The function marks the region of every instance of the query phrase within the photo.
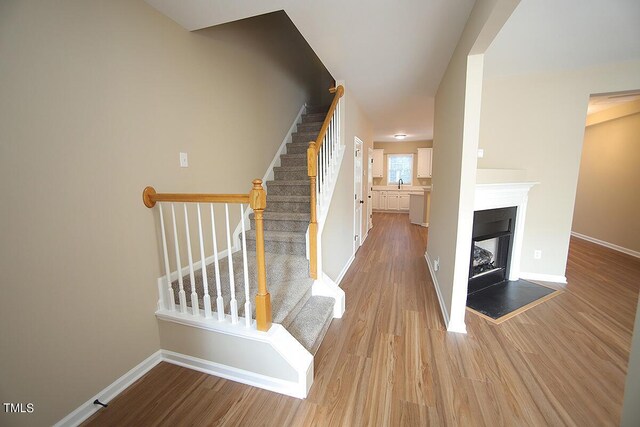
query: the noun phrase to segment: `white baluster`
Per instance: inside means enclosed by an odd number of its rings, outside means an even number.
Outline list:
[[[241,215],[240,219],[241,223],[242,237],[243,262],[244,274],[244,281],[245,299],[244,310],[246,327],[250,327],[252,319],[252,312],[250,298],[249,276],[248,271],[247,251],[246,246],[246,239],[244,217],[244,207],[241,203]]]
[[[203,289],[204,293],[203,298],[203,302],[205,314],[205,318],[209,319],[212,317],[211,312],[211,303],[208,286],[208,280],[206,266],[206,260],[204,248],[204,244],[202,228],[202,222],[201,217],[200,204],[198,203],[196,204],[197,210],[198,223],[199,237],[201,260],[201,266],[203,285]]]
[[[218,254],[216,231],[214,211],[214,207],[213,204],[210,204],[210,209],[212,229],[212,236],[214,252],[214,264],[215,268],[216,288],[217,296],[216,300],[218,321],[225,321],[224,306],[224,302],[222,294],[221,285],[219,265]]]
[[[166,296],[165,295],[165,289],[160,289],[159,297],[160,299],[160,306],[164,307],[168,310],[173,311],[175,310],[174,294],[173,292],[168,254],[166,238],[164,218],[163,217],[163,209],[162,204],[159,204],[159,208],[161,224],[161,228],[163,251],[163,257],[165,269],[165,274],[167,283]]]
[[[237,301],[235,295],[235,281],[234,276],[232,254],[231,237],[229,225],[229,218],[228,205],[226,202],[225,205],[226,229],[227,239],[228,263],[230,282],[230,290],[231,296],[230,305],[230,309],[232,320],[232,324],[236,324],[238,321],[238,316]]]
[[[190,279],[191,285],[191,300],[192,314],[195,316],[199,314],[199,305],[198,296],[196,292],[195,276],[194,271],[192,253],[190,237],[189,224],[188,218],[187,207],[186,203],[183,204],[184,210],[186,235],[188,256],[189,268]]]
[[[183,314],[187,312],[186,295],[184,290],[182,272],[180,257],[179,244],[176,221],[175,210],[174,205],[172,202],[171,207],[173,224],[174,240],[175,253],[179,287],[179,296],[180,310]]]

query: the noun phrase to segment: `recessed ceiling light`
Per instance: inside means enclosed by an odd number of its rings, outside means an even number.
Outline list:
[[[401,140],[405,139],[407,135],[405,134],[395,134],[394,137],[395,138],[399,140]]]

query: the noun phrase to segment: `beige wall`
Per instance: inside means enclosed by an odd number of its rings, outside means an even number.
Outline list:
[[[572,226],[572,231],[629,249],[640,252],[640,193],[637,188],[640,181],[640,113],[588,126],[585,131]]]
[[[419,186],[426,186],[431,184],[431,178],[421,179],[417,178],[417,148],[429,148],[433,147],[433,140],[427,140],[423,141],[374,142],[373,147],[377,149],[384,149],[383,170],[383,178],[373,178],[373,185],[387,185],[387,154],[414,154],[413,171],[413,181],[412,185]]]
[[[563,277],[565,272],[582,145],[584,137],[587,106],[590,94],[626,90],[640,87],[640,60],[585,69],[530,75],[510,76],[485,80],[483,90],[480,147],[484,149],[484,158],[478,160],[478,168],[509,168],[526,170],[528,180],[540,182],[530,191],[523,243],[521,270],[528,273],[541,274]],[[542,259],[536,260],[533,256],[535,249],[542,250]],[[618,191],[614,187],[608,191]]]
[[[473,211],[477,144],[477,128],[480,119],[479,112],[482,72],[482,53],[509,16],[517,2],[498,0],[477,0],[436,94],[433,151],[432,196],[427,251],[431,259],[440,261],[440,269],[436,274],[435,280],[438,284],[444,310],[452,317],[448,326],[450,330],[463,331]]]
[[[360,138],[363,142],[363,159],[367,158],[368,149],[373,147],[372,133],[370,124],[361,109],[357,100],[349,89],[348,82],[345,82],[345,143],[346,147],[335,190],[322,235],[322,242],[323,270],[332,280],[336,280],[353,254],[353,243],[356,232],[353,225],[354,211],[354,136]],[[362,209],[363,230],[366,234],[367,205],[371,200],[363,193],[365,203]],[[368,169],[366,163],[363,161],[363,190],[367,190]]]
[[[163,191],[247,192],[252,178],[262,176],[301,105],[311,97],[323,72],[302,39],[293,33],[280,14],[190,33],[141,1],[43,2],[2,1],[0,5],[0,190],[4,198],[0,208],[0,270],[2,274],[0,370],[0,394],[4,402],[34,402],[35,414],[10,416],[0,413],[0,425],[52,425],[159,348],[158,325],[154,316],[157,301],[156,280],[160,273],[156,214],[141,204],[141,189],[150,184]],[[190,168],[178,168],[178,152],[188,151]]]

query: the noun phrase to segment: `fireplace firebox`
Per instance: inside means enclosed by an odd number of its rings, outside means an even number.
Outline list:
[[[468,295],[508,279],[517,209],[516,206],[512,207],[475,211],[474,216],[472,239],[472,246],[469,271]]]

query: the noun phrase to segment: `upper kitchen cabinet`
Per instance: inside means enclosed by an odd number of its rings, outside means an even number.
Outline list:
[[[432,148],[418,148],[417,151],[418,152],[417,159],[417,178],[431,178],[432,174]]]
[[[384,174],[384,149],[373,149],[373,155],[372,178],[382,178]]]

